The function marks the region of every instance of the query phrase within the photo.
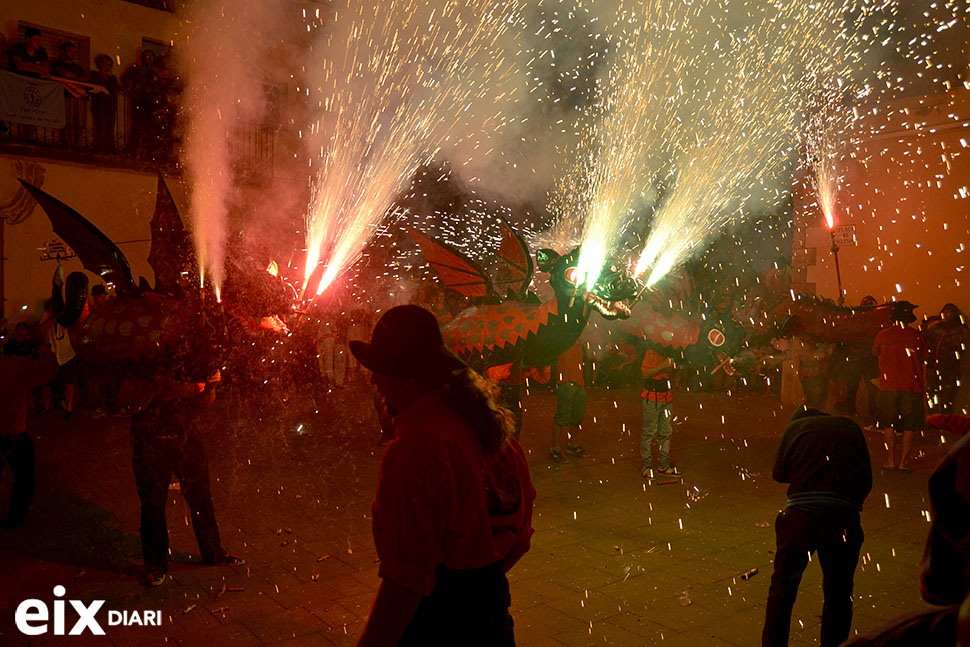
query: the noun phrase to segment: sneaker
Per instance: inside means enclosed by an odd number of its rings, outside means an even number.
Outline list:
[[[561,450],[557,449],[550,449],[549,455],[551,460],[555,463],[561,464],[567,462]]]
[[[654,470],[649,467],[645,467],[641,469],[641,474],[643,478],[654,478]]]
[[[167,572],[151,571],[145,575],[145,585],[151,587],[158,587],[165,583],[167,579]]]
[[[671,465],[666,468],[662,468],[658,470],[658,473],[663,475],[670,476],[681,476],[682,474],[676,466]]]
[[[245,559],[237,555],[225,551],[215,557],[210,559],[204,559],[203,563],[207,565],[221,565],[238,566],[245,565]]]
[[[586,452],[580,445],[566,444],[566,453],[580,458],[589,456],[588,452]]]

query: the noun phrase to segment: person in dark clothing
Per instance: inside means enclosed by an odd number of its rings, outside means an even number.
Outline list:
[[[921,565],[920,584],[923,599],[939,608],[910,614],[874,631],[846,642],[843,647],[900,647],[914,645],[922,647],[946,647],[970,645],[970,417],[938,413],[927,418],[927,424],[965,435],[953,447],[930,477],[928,485],[932,520]]]
[[[64,94],[65,102],[65,127],[59,130],[59,136],[63,142],[73,148],[79,147],[83,143],[87,109],[86,97],[80,97],[65,88]],[[59,48],[59,57],[53,60],[50,67],[52,77],[64,78],[76,81],[86,81],[88,74],[84,67],[78,63],[78,47],[73,41],[63,41]]]
[[[15,327],[14,337],[7,340],[3,349],[3,354],[9,356],[30,357],[37,358],[38,354],[38,346],[30,337],[30,330],[29,325],[25,322],[18,322]]]
[[[73,41],[63,41],[59,48],[59,57],[50,63],[51,76],[61,77],[79,81],[85,81],[86,73],[84,67],[78,63],[78,47]]]
[[[856,413],[856,401],[860,385],[865,389],[868,404],[867,414],[871,417],[876,417],[876,404],[879,390],[872,381],[879,377],[878,359],[871,353],[872,343],[867,343],[859,345],[848,345],[845,370],[846,376],[846,400],[840,404],[840,412],[852,415]]]
[[[51,379],[59,367],[51,353],[45,352],[38,358],[9,355],[0,358],[0,457],[9,464],[14,474],[14,481],[7,520],[4,525],[11,528],[23,525],[35,491],[35,463],[34,444],[27,432],[27,403],[31,389],[42,385]]]
[[[835,647],[847,638],[851,623],[853,578],[863,540],[860,513],[864,501],[873,486],[870,456],[863,433],[856,423],[846,418],[831,416],[807,405],[796,410],[781,439],[772,472],[775,481],[789,483],[787,507],[776,518],[776,552],[766,608],[766,617],[762,637],[762,647],[783,647],[788,645],[792,611],[802,575],[812,553],[817,553],[823,576],[823,604],[820,643],[822,647]]]
[[[91,109],[93,121],[94,148],[95,152],[111,154],[115,152],[115,132],[120,84],[118,79],[112,71],[113,65],[111,57],[105,54],[99,54],[95,59],[96,70],[92,71],[89,76],[89,82],[103,87],[108,91],[103,93],[96,93],[91,95]]]
[[[194,533],[198,542],[203,563],[209,565],[243,565],[243,559],[226,551],[222,546],[211,495],[208,462],[201,436],[201,416],[205,408],[214,397],[214,388],[219,379],[218,371],[209,366],[184,343],[164,371],[153,376],[142,388],[149,403],[132,417],[131,430],[133,449],[132,463],[141,509],[140,535],[146,572],[145,583],[149,586],[158,586],[165,582],[167,575],[169,544],[165,512],[169,486],[173,473],[179,478],[182,493],[189,506]]]
[[[947,303],[941,310],[940,320],[930,325],[926,332],[929,349],[927,368],[927,389],[930,396],[930,408],[933,413],[949,414],[954,412],[954,405],[961,383],[961,359],[970,343],[970,330],[966,325],[967,319],[955,304]]]
[[[9,53],[11,71],[23,75],[37,78],[50,76],[50,66],[46,50],[41,44],[42,33],[37,29],[30,27],[25,30],[25,40],[13,45]]]
[[[468,647],[515,647],[514,624],[510,613],[511,597],[506,574],[530,548],[534,489],[523,450],[512,435],[513,414],[497,402],[497,390],[446,348],[434,314],[413,304],[389,309],[376,324],[370,343],[353,339],[348,347],[358,361],[373,373],[372,381],[384,398],[389,412],[395,413],[396,438],[388,444],[382,461],[373,511],[373,531],[382,580],[358,647],[387,646],[462,645]]]
[[[139,64],[133,64],[122,74],[121,84],[127,92],[131,107],[131,128],[128,141],[128,153],[136,157],[146,157],[150,142],[149,142],[152,117],[157,109],[160,101],[159,76],[154,68],[155,60],[155,53],[147,49],[142,51]]]

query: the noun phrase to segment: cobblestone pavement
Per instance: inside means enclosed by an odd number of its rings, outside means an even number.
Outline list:
[[[27,527],[0,534],[0,645],[44,645],[354,645],[378,584],[376,556],[370,534],[370,509],[381,453],[367,391],[360,386],[342,389],[324,400],[329,408],[314,415],[261,420],[269,409],[256,403],[228,401],[226,409],[245,413],[245,425],[228,425],[214,413],[209,442],[215,504],[225,546],[248,559],[244,567],[202,567],[180,493],[172,492],[168,514],[173,554],[172,580],[155,590],[141,582],[137,500],[130,463],[128,419],[78,417],[66,424],[56,413],[33,420],[38,456],[38,493]],[[790,413],[768,394],[677,394],[673,456],[686,475],[684,484],[647,485],[639,472],[639,402],[636,391],[591,389],[582,443],[592,456],[555,466],[545,458],[554,399],[548,392],[528,395],[523,437],[538,492],[533,549],[510,574],[517,641],[523,647],[598,645],[758,645],[774,545],[773,519],[785,500],[784,487],[770,480],[770,466],[779,433]],[[918,441],[922,454],[913,473],[875,472],[875,486],[862,515],[866,538],[856,580],[855,630],[867,631],[903,613],[921,608],[916,568],[927,529],[926,478],[946,448],[937,434]],[[65,585],[68,599],[107,601],[99,617],[107,635],[23,637],[13,625],[14,608],[25,598],[53,601],[52,588]],[[813,562],[804,577],[794,615],[792,645],[817,644],[821,603],[820,571]],[[139,627],[106,626],[106,610],[161,610],[162,626]],[[883,463],[881,439],[871,436],[874,466]],[[2,489],[4,503],[9,492],[10,473],[6,469]],[[760,572],[746,581],[739,576],[755,567]],[[77,616],[68,611],[68,631]]]

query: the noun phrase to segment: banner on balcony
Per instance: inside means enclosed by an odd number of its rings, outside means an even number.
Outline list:
[[[53,128],[63,128],[65,124],[65,111],[64,86],[54,81],[29,77],[6,71],[0,70],[0,120],[24,124]]]

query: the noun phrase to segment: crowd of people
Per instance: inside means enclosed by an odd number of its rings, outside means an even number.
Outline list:
[[[495,401],[497,389],[480,386],[465,364],[445,348],[435,316],[418,306],[393,307],[376,324],[370,342],[352,341],[349,349],[373,375],[373,381],[397,419],[396,434],[383,459],[374,509],[374,535],[380,561],[380,588],[359,645],[465,644],[474,645],[515,645],[507,572],[529,548],[534,489],[513,431],[512,414]],[[796,409],[779,442],[772,470],[773,479],[789,485],[786,504],[775,520],[776,548],[762,631],[762,647],[788,646],[794,604],[803,573],[815,555],[824,574],[820,641],[821,647],[837,647],[849,639],[853,614],[853,582],[864,540],[860,513],[873,484],[871,460],[864,432],[854,420],[824,412],[829,392],[816,384],[805,389],[805,402]],[[968,634],[967,596],[970,591],[967,512],[970,500],[962,470],[970,446],[964,438],[938,468],[929,486],[935,510],[924,561],[923,590],[927,600],[943,609],[910,617],[852,641],[854,645],[956,644],[957,633]],[[891,326],[877,335],[872,351],[879,364],[879,423],[894,434],[905,414],[908,382],[895,381],[902,357],[915,357],[920,334],[907,326],[915,321],[913,305],[902,301],[894,308]],[[643,475],[652,477],[651,445],[658,440],[660,474],[679,475],[670,458],[671,378],[676,367],[670,359],[648,349],[642,362],[644,420],[641,448]],[[578,442],[585,407],[581,343],[565,351],[557,365],[557,409],[553,422],[551,461],[563,463],[563,434],[566,452],[579,458],[588,455]],[[945,426],[958,416],[936,415],[938,425]],[[492,493],[497,483],[505,485],[505,499]],[[970,429],[970,417],[957,422]],[[455,393],[469,387],[472,396]],[[922,368],[913,361],[906,370]]]
[[[126,68],[119,80],[114,71],[114,59],[103,52],[94,58],[94,70],[88,70],[79,60],[79,45],[70,39],[60,43],[56,57],[50,58],[42,42],[42,33],[38,28],[28,27],[24,33],[24,39],[7,48],[6,37],[0,34],[0,67],[15,73],[35,78],[54,79],[65,83],[65,101],[66,125],[54,133],[54,143],[74,149],[89,149],[100,154],[114,154],[118,152],[118,130],[125,133],[123,154],[140,159],[160,161],[173,159],[176,145],[176,118],[180,83],[167,61],[167,56],[157,54],[150,49],[142,49],[137,61]],[[29,141],[38,139],[36,126],[3,123],[0,132],[7,132],[16,127],[21,138]],[[128,100],[120,103],[122,95]],[[87,127],[89,113],[91,128]],[[125,109],[119,113],[119,105]]]
[[[502,402],[499,387],[474,371],[444,346],[440,325],[463,306],[437,293],[418,294],[429,306],[392,306],[378,319],[373,309],[334,302],[315,311],[315,354],[320,383],[327,390],[372,383],[391,426],[374,502],[374,538],[380,560],[380,587],[359,645],[457,644],[515,645],[507,573],[530,548],[532,508],[536,494],[511,412]],[[860,510],[872,487],[871,461],[861,421],[882,432],[889,454],[885,470],[909,470],[914,434],[924,428],[926,411],[952,417],[969,333],[961,311],[951,303],[917,329],[913,303],[897,302],[892,309],[891,325],[875,335],[871,345],[840,349],[803,336],[786,340],[785,356],[794,363],[789,379],[797,380],[801,399],[780,440],[772,471],[773,479],[789,485],[786,504],[775,523],[777,544],[761,642],[767,647],[787,646],[794,600],[811,555],[817,555],[823,574],[822,646],[835,647],[847,639],[851,628],[853,579],[863,542]],[[240,565],[245,561],[222,547],[209,488],[208,462],[200,434],[206,410],[222,377],[217,363],[184,348],[183,358],[152,378],[142,392],[149,395],[132,416],[133,469],[141,508],[141,539],[148,586],[161,586],[167,579],[168,546],[165,507],[172,474],[179,476],[204,564]],[[25,427],[28,389],[47,387],[70,417],[74,400],[93,390],[106,404],[105,388],[80,389],[70,318],[64,316],[65,304],[55,298],[66,281],[55,273],[53,298],[36,335],[24,321],[17,324],[2,348],[6,356],[29,365],[29,370],[4,366],[3,376],[22,375],[3,388],[4,428],[0,437],[0,454],[16,474],[7,526],[24,524],[33,490],[33,445]],[[674,396],[688,369],[659,349],[633,344],[632,356],[613,363],[628,374],[631,363],[637,370],[642,413],[639,472],[647,479],[682,477],[672,452]],[[549,373],[557,405],[551,424],[549,459],[555,464],[590,456],[582,444],[591,344],[582,338],[561,355]],[[827,412],[854,414],[860,384],[869,392],[871,416],[844,417]],[[960,605],[968,589],[962,579],[947,590],[945,604]],[[109,298],[100,285],[84,308],[96,312]],[[940,571],[941,538],[931,530],[936,572]],[[897,434],[903,439],[898,461],[894,452]],[[41,394],[39,407],[51,399]]]

